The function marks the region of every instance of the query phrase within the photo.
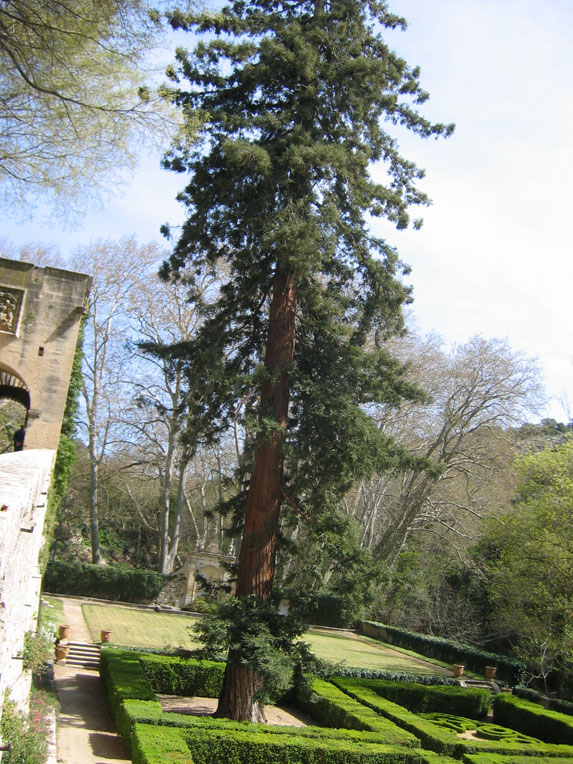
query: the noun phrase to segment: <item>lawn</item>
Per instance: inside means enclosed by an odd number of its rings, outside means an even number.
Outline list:
[[[116,645],[139,647],[171,648],[182,647],[190,650],[200,646],[194,641],[190,630],[195,620],[192,616],[153,612],[111,605],[84,604],[82,609],[94,642],[99,642],[101,629],[112,630],[111,642]],[[328,661],[354,667],[415,674],[451,673],[437,666],[428,665],[405,653],[395,651],[368,637],[356,637],[337,632],[311,630],[302,637],[318,657]]]
[[[312,630],[304,634],[303,640],[309,644],[313,653],[323,660],[342,664],[348,666],[394,672],[401,672],[413,674],[444,674],[451,675],[451,671],[416,659],[415,657],[388,647],[377,641],[363,636],[349,636],[341,633],[316,630]]]
[[[42,627],[52,631],[56,636],[58,631],[58,626],[64,623],[63,602],[59,599],[42,595],[40,609],[40,623]]]
[[[112,631],[111,642],[116,645],[137,647],[170,648],[183,647],[187,649],[194,649],[200,646],[193,640],[190,630],[196,618],[190,616],[141,610],[117,606],[86,604],[81,607],[94,642],[99,642],[101,629]]]

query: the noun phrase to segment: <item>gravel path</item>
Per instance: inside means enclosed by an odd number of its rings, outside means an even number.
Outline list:
[[[98,672],[55,663],[56,692],[61,706],[57,724],[57,760],[59,764],[117,764],[121,762],[130,762],[131,758],[118,736],[108,711],[103,689]],[[92,642],[81,609],[81,601],[63,598],[65,621],[70,627],[70,640]]]

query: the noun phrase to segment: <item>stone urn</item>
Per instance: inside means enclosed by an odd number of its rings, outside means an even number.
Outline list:
[[[465,666],[464,664],[453,664],[453,673],[454,677],[459,677],[463,676],[464,672]]]
[[[496,667],[492,666],[486,666],[485,669],[485,674],[486,680],[491,681],[495,678],[496,672]]]
[[[103,643],[107,643],[111,642],[111,638],[112,632],[111,630],[101,630],[101,642]]]
[[[58,628],[59,634],[59,638],[63,640],[67,640],[69,636],[70,632],[70,626],[68,625],[60,625]]]

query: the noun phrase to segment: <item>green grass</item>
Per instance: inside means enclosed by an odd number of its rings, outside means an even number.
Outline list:
[[[64,619],[63,602],[59,599],[42,595],[41,599],[47,603],[46,605],[41,604],[40,609],[40,621],[41,627],[52,630],[56,635],[58,630],[58,626],[65,623]]]
[[[303,635],[303,640],[309,644],[313,653],[324,660],[343,664],[347,666],[394,672],[403,672],[413,674],[425,674],[452,673],[442,669],[437,665],[432,666],[422,662],[422,655],[418,661],[415,657],[402,653],[398,653],[375,640],[365,637],[354,638],[338,633],[332,633],[312,630]]]
[[[182,647],[188,649],[194,649],[200,646],[194,641],[190,630],[196,618],[189,616],[140,610],[109,605],[84,604],[82,610],[93,641],[99,642],[101,629],[112,631],[111,643],[115,645],[139,647],[150,647],[164,649]]]
[[[101,629],[112,630],[111,644],[123,646],[159,648],[163,649],[181,647],[192,649],[199,647],[190,631],[195,619],[192,617],[166,613],[159,613],[109,605],[84,604],[82,608],[93,642],[99,642]],[[310,630],[303,638],[319,658],[344,665],[378,670],[416,674],[427,674],[444,673],[438,666],[432,667],[409,655],[389,649],[375,640],[365,637],[354,638],[340,633],[317,630]]]

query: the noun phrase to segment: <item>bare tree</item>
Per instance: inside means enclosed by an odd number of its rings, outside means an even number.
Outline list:
[[[505,341],[476,336],[449,352],[444,350],[439,339],[433,336],[422,338],[412,334],[395,342],[394,350],[409,366],[410,377],[431,395],[431,404],[405,403],[398,407],[383,407],[377,413],[379,427],[425,459],[428,467],[422,470],[408,470],[397,475],[377,475],[370,481],[360,483],[346,499],[345,508],[359,519],[363,530],[362,544],[371,549],[376,559],[392,564],[413,533],[430,529],[463,536],[466,532],[464,525],[468,516],[482,517],[492,502],[492,485],[497,474],[507,466],[511,451],[506,449],[504,429],[522,422],[540,404],[542,388],[537,362],[521,353],[512,351]]]
[[[99,240],[77,250],[70,262],[70,267],[92,274],[93,280],[84,332],[82,400],[83,404],[80,419],[80,431],[86,436],[90,468],[90,514],[92,561],[96,564],[101,562],[98,514],[99,469],[105,455],[123,440],[119,431],[123,424],[122,407],[130,397],[126,387],[126,345],[131,333],[128,312],[130,303],[144,275],[155,272],[161,254],[155,244],[139,245],[134,238],[125,238],[117,242]]]
[[[145,451],[147,461],[154,464],[160,487],[159,508],[159,550],[158,569],[165,574],[171,573],[175,566],[181,534],[181,526],[184,512],[188,511],[199,539],[199,525],[189,502],[186,486],[186,477],[190,462],[196,454],[200,439],[193,422],[193,397],[189,392],[188,372],[182,362],[161,352],[161,348],[188,342],[196,332],[203,320],[200,308],[209,298],[209,294],[217,292],[220,276],[214,271],[195,284],[195,299],[190,302],[184,282],[168,283],[157,280],[140,281],[130,307],[134,335],[140,344],[148,348],[148,352],[136,349],[135,363],[132,369],[132,398],[131,425],[140,448]]]

